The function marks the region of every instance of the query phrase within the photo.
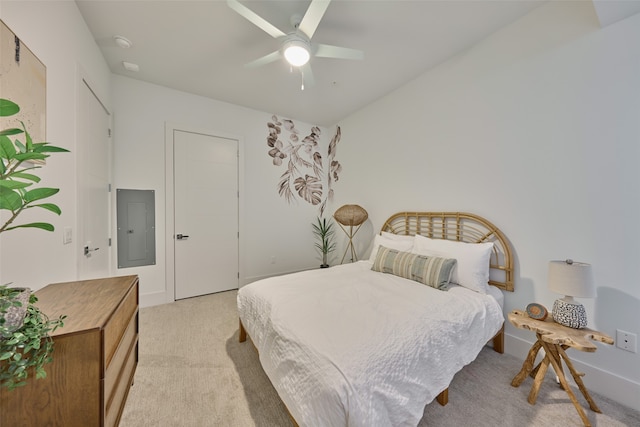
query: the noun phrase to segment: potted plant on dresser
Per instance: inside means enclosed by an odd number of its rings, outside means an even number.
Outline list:
[[[25,384],[32,370],[37,378],[45,378],[44,365],[52,360],[53,342],[48,333],[62,326],[65,316],[51,320],[34,305],[38,298],[27,288],[13,288],[8,285],[0,285],[0,387],[11,389]],[[58,188],[34,187],[41,179],[33,173],[51,153],[69,151],[63,148],[53,146],[46,142],[33,142],[23,122],[20,122],[23,127],[0,130],[0,215],[0,234],[22,228],[35,228],[54,232],[53,225],[43,222],[16,223],[17,217],[27,210],[35,208],[44,209],[59,215],[61,211],[57,205],[43,201],[59,192]],[[12,116],[20,112],[20,107],[12,101],[0,98],[0,117]]]

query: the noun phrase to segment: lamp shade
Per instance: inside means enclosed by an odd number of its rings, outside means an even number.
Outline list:
[[[548,277],[548,286],[550,290],[556,293],[568,296],[590,298],[596,297],[596,290],[591,265],[586,263],[576,262],[569,260],[563,261],[558,260],[549,262]]]
[[[345,205],[341,207],[334,213],[334,217],[340,224],[348,226],[356,226],[360,225],[366,221],[368,217],[368,213],[365,209],[358,205],[353,204],[351,205]]]

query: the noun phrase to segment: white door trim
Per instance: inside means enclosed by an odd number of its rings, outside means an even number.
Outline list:
[[[165,302],[175,302],[175,253],[173,241],[175,233],[174,224],[175,217],[174,206],[174,131],[181,131],[211,135],[222,138],[238,140],[238,189],[239,193],[238,206],[238,226],[239,232],[238,251],[239,287],[244,283],[244,256],[243,252],[244,244],[244,143],[243,137],[209,129],[198,128],[193,126],[165,122],[165,241]]]

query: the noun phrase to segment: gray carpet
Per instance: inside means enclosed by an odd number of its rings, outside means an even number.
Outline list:
[[[139,364],[121,421],[121,427],[167,426],[292,426],[286,410],[259,364],[257,353],[250,342],[239,343],[235,290],[141,309]],[[557,386],[550,373],[541,388],[536,405],[527,404],[527,398],[532,381],[528,379],[518,388],[511,387],[510,382],[521,366],[523,360],[507,355],[500,355],[486,347],[476,360],[457,374],[450,387],[449,404],[443,407],[434,401],[426,407],[420,426],[446,427],[475,426],[582,426],[581,420],[565,392]],[[640,426],[640,412],[631,410],[593,392],[593,398],[604,413],[598,414],[591,411],[580,393],[575,391],[593,427],[626,426]],[[583,379],[589,389],[589,376]]]

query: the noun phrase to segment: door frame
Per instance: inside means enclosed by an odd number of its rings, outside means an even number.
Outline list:
[[[175,233],[174,178],[174,132],[179,131],[203,134],[238,141],[238,230],[239,234],[238,245],[238,269],[239,273],[238,284],[240,288],[243,284],[244,278],[244,256],[243,252],[244,244],[244,143],[243,137],[214,130],[179,124],[169,122],[165,122],[165,284],[166,302],[175,302],[175,258],[174,237]]]

